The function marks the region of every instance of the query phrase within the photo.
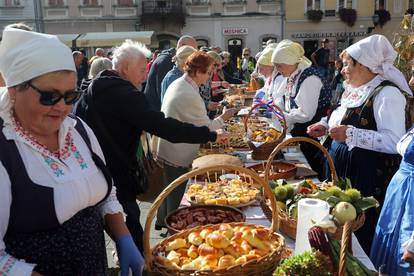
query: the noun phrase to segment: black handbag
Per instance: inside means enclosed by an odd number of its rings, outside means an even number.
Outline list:
[[[144,163],[142,159],[136,160],[131,160],[128,156],[118,145],[114,140],[109,133],[100,116],[97,111],[93,102],[92,95],[91,85],[89,85],[86,95],[86,100],[88,111],[91,117],[95,124],[99,129],[101,134],[107,142],[111,145],[113,153],[116,155],[117,159],[121,161],[126,168],[127,168],[131,178],[134,185],[130,190],[134,191],[135,195],[144,194],[148,189],[148,180]]]

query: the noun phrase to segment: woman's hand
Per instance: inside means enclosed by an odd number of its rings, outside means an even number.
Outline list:
[[[409,251],[410,250],[405,249],[404,253],[401,259],[402,261],[410,263],[410,266],[414,266],[414,253]]]
[[[345,125],[338,125],[340,126],[333,127],[329,129],[329,135],[330,135],[332,139],[338,142],[345,142],[346,138],[347,138],[346,134],[346,130],[347,130],[349,126]]]
[[[229,88],[230,84],[226,81],[222,81],[221,84],[221,86],[225,88]]]
[[[218,109],[219,105],[219,102],[215,102],[211,101],[207,104],[207,109],[210,111],[214,111]]]
[[[327,129],[323,124],[319,123],[316,123],[309,126],[308,126],[307,130],[307,134],[311,137],[315,138],[320,137],[326,134],[327,130]]]
[[[31,275],[32,276],[43,276],[43,275],[37,272],[33,271]]]
[[[217,137],[215,142],[219,144],[228,144],[229,138],[229,133],[221,129],[218,129],[217,131],[216,129]]]
[[[222,115],[220,117],[225,121],[226,121],[234,116],[239,110],[235,108],[230,108],[228,109],[224,108],[223,111]]]
[[[144,260],[136,246],[130,234],[126,234],[119,237],[116,241],[116,247],[119,259],[120,266],[121,270],[121,276],[128,276],[130,267],[134,276],[141,276],[144,266]]]

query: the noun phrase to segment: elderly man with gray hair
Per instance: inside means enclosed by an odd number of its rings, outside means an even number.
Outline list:
[[[174,64],[172,59],[175,55],[177,50],[181,47],[187,45],[197,49],[197,44],[196,40],[192,36],[184,35],[178,40],[176,49],[173,48],[163,51],[152,64],[148,77],[147,83],[144,92],[146,96],[148,101],[153,109],[157,111],[161,111],[161,83],[167,73],[172,69]]]
[[[146,56],[150,56],[150,51],[142,44],[127,39],[122,45],[115,49],[113,57],[113,70],[105,70],[99,73],[92,81],[86,93],[76,108],[76,114],[87,122],[94,131],[102,148],[108,166],[112,174],[117,191],[117,197],[127,215],[126,223],[138,248],[142,251],[142,240],[143,230],[140,224],[140,210],[136,202],[136,195],[142,193],[146,189],[142,185],[142,175],[137,175],[138,162],[136,158],[137,150],[139,146],[141,133],[145,131],[174,143],[189,143],[198,144],[210,141],[221,141],[228,136],[219,131],[211,132],[208,127],[197,127],[191,124],[181,122],[172,118],[166,118],[162,112],[152,110],[144,94],[137,89],[146,77]]]

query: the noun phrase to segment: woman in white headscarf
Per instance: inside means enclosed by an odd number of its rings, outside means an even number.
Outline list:
[[[0,94],[0,275],[26,276],[35,275],[107,275],[107,261],[104,236],[104,226],[110,236],[115,240],[121,267],[121,275],[128,275],[130,267],[135,275],[141,275],[143,267],[143,259],[134,243],[123,218],[122,208],[116,197],[116,192],[99,143],[90,128],[75,116],[69,116],[73,105],[79,98],[81,94],[76,88],[76,70],[70,49],[55,36],[15,29],[9,27],[4,29],[0,51],[0,69],[8,91]]]
[[[382,204],[387,186],[392,176],[396,172],[401,159],[397,153],[396,144],[405,132],[405,98],[401,91],[412,93],[402,73],[392,65],[396,57],[396,53],[389,41],[383,35],[373,35],[350,46],[340,55],[344,65],[342,71],[345,76],[345,89],[341,101],[341,105],[332,112],[331,116],[309,127],[308,132],[310,136],[317,137],[327,134],[333,139],[329,149],[332,157],[333,157],[338,175],[343,178],[349,178],[354,188],[360,190],[363,196],[374,196]],[[373,210],[367,214],[364,226],[356,233],[364,249],[368,254],[371,245],[379,210]]]
[[[274,97],[275,104],[284,109],[288,129],[293,136],[308,136],[306,132],[308,126],[318,121],[327,114],[326,112],[330,105],[331,93],[329,85],[320,71],[311,66],[311,61],[304,56],[304,49],[300,44],[287,40],[283,40],[277,46],[272,55],[272,61],[278,71],[285,77]],[[303,152],[312,168],[322,176],[322,171],[323,165],[317,149],[313,146],[309,144],[301,144],[301,149]]]

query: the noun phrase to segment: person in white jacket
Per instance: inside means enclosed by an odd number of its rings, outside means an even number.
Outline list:
[[[173,82],[168,88],[165,94],[161,109],[166,117],[171,117],[184,122],[191,123],[197,126],[207,126],[212,130],[218,130],[222,128],[225,121],[231,118],[235,114],[236,109],[227,109],[219,116],[213,120],[209,119],[204,102],[199,93],[199,86],[206,83],[212,77],[214,60],[206,53],[202,51],[197,51],[189,56],[184,67],[185,74]],[[155,147],[155,155],[158,161],[163,162],[165,175],[164,182],[165,186],[181,175],[188,171],[199,150],[199,144],[175,143],[171,143],[164,139],[156,138]],[[177,189],[164,201],[163,205],[159,208],[157,216],[156,228],[163,226],[164,217],[170,212],[177,209],[186,187],[183,185]]]

